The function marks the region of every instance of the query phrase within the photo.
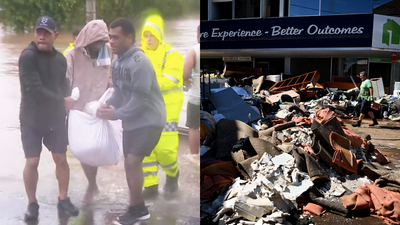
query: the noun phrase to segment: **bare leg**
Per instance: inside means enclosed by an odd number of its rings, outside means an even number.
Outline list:
[[[36,192],[38,180],[38,170],[37,170],[39,163],[40,158],[38,157],[34,157],[36,158],[27,158],[26,161],[25,167],[23,171],[23,175],[24,183],[29,202],[29,203],[33,203],[37,202],[36,196]]]
[[[96,179],[97,175],[98,167],[95,167],[87,165],[83,163],[81,163],[81,165],[87,178],[88,182],[88,186],[83,202],[84,204],[88,203],[93,199],[94,195],[98,193],[99,190],[97,184]]]
[[[360,122],[360,124],[365,116],[365,114],[360,114],[359,120]]]
[[[372,120],[373,119],[375,118],[373,112],[371,111],[369,111],[368,114]]]
[[[144,205],[144,201],[142,193],[143,179],[142,162],[144,157],[138,156],[131,154],[127,154],[124,161],[126,177],[130,194],[130,206]]]
[[[60,200],[63,200],[67,199],[68,188],[69,184],[69,167],[68,163],[66,159],[66,155],[65,153],[63,154],[52,154],[54,162],[55,162],[56,166],[56,176],[58,181],[59,187],[59,194]]]
[[[191,152],[191,154],[199,154],[200,152],[200,131],[199,129],[189,128],[189,145]]]

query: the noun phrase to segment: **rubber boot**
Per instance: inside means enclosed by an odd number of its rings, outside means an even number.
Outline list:
[[[148,187],[143,190],[143,198],[148,199],[152,199],[158,196],[158,185],[156,185]]]
[[[373,120],[373,123],[368,126],[373,126],[378,125],[378,123],[375,117]]]
[[[361,121],[359,120],[355,123],[351,125],[354,127],[360,127],[361,125]]]
[[[177,191],[178,189],[178,185],[179,173],[179,171],[175,177],[168,176],[167,174],[166,178],[166,182],[164,187],[163,190],[168,193],[173,193]]]

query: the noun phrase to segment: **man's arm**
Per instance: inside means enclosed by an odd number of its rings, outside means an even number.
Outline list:
[[[173,89],[182,87],[183,85],[183,71],[184,63],[183,56],[179,53],[175,51],[174,51],[167,56],[162,74],[157,76],[157,80],[159,84],[161,91],[165,91]]]
[[[120,108],[122,100],[122,92],[118,85],[114,86],[113,84],[113,88],[114,90],[112,95],[107,101],[107,105],[112,106],[117,109]],[[113,79],[115,79],[111,74],[112,83],[113,83],[117,82]],[[112,66],[111,67],[112,69]]]
[[[150,61],[143,58],[131,67],[129,72],[131,77],[130,87],[132,91],[131,92],[130,100],[126,104],[120,108],[115,112],[114,119],[120,119],[122,120],[131,118],[136,113],[142,110],[138,104],[139,103],[146,100],[147,96],[152,94],[151,91],[152,79],[155,75],[154,69]]]
[[[184,78],[185,86],[190,89],[191,87],[190,75],[192,70],[196,65],[196,55],[194,50],[192,49],[188,54],[186,57],[184,64]]]
[[[45,87],[43,85],[40,78],[38,68],[37,68],[35,56],[33,52],[29,50],[25,50],[21,55],[19,59],[19,71],[20,77],[19,75],[21,86],[28,94],[33,95],[37,98],[55,101],[64,101],[64,96],[58,95],[53,92]]]
[[[370,101],[373,101],[373,88],[371,87],[369,87],[370,95]]]

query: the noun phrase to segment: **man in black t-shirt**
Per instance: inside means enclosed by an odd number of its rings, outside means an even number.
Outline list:
[[[58,34],[56,24],[53,19],[43,16],[37,20],[35,32],[35,40],[26,47],[21,54],[19,60],[19,74],[21,90],[20,120],[21,138],[26,160],[25,167],[23,173],[24,182],[29,202],[28,208],[25,216],[25,220],[38,220],[39,208],[36,197],[36,191],[38,179],[38,166],[43,143],[51,152],[56,166],[56,174],[59,185],[59,196],[58,207],[62,212],[66,212],[74,216],[78,215],[79,211],[71,202],[67,195],[69,182],[69,166],[66,158],[67,140],[65,119],[66,121],[66,109],[70,109],[74,106],[74,102],[69,95],[69,86],[66,76],[67,65],[66,60],[62,54],[56,50],[53,46]]]

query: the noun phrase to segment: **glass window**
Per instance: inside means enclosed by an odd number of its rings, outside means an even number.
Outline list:
[[[387,3],[394,1],[392,0],[374,0],[373,3],[373,7],[374,9],[384,5]]]
[[[288,17],[289,13],[288,14],[289,8],[289,0],[284,0],[284,17]]]
[[[275,75],[280,74],[284,72],[284,58],[256,58],[255,61],[255,68],[262,68],[262,74],[265,75]]]
[[[200,20],[205,21],[203,20],[208,20],[208,0],[201,0],[200,5]]]
[[[292,77],[297,76],[317,70],[319,71],[320,77],[318,81],[321,84],[326,81],[330,81],[330,69],[331,59],[329,58],[291,58],[291,73]]]
[[[322,15],[334,15],[347,14],[368,13],[372,13],[373,7],[375,5],[374,0],[354,0],[350,1],[328,0],[290,0],[290,16],[299,16]]]
[[[361,71],[367,71],[368,69],[368,59],[362,58],[339,58],[338,60],[337,69],[338,74],[334,73],[337,71],[333,70],[333,75],[344,76],[348,77],[349,76],[358,76]]]
[[[344,58],[346,59],[342,60],[342,63],[344,63],[343,68],[343,76],[353,76],[357,75],[357,58]]]
[[[373,0],[358,0],[348,1],[328,0],[321,0],[321,15],[333,15],[346,14],[367,13],[372,13],[373,7]]]
[[[265,17],[279,17],[279,14],[280,0],[263,0],[265,8],[263,10],[265,14]]]
[[[249,18],[260,17],[260,0],[235,0],[235,18]]]
[[[211,70],[218,70],[220,74],[223,72],[224,68],[224,63],[221,58],[205,58],[200,60],[201,69],[209,68]]]
[[[212,19],[215,20],[231,19],[233,18],[232,13],[232,1],[225,1],[221,2],[217,1],[213,1],[212,6]]]
[[[289,2],[290,8],[289,10],[290,16],[302,16],[319,15],[319,0],[290,0]]]

